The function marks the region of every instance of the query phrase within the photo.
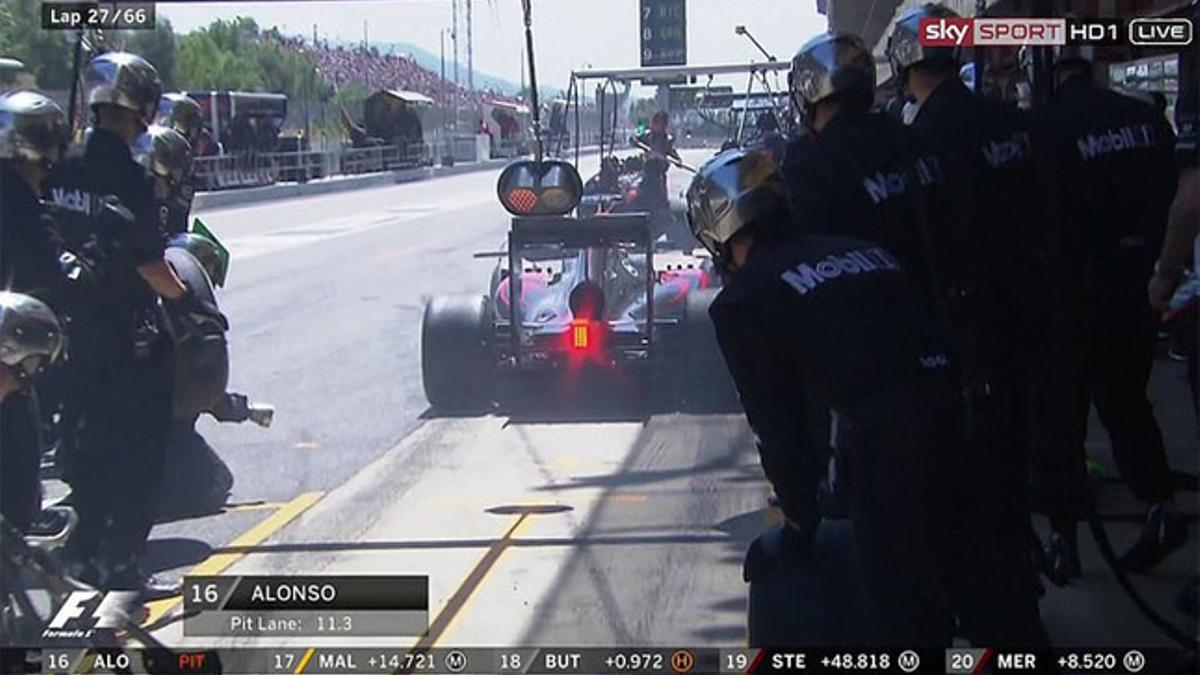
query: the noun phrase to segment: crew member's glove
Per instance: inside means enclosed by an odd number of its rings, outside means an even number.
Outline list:
[[[69,282],[80,287],[87,287],[94,286],[98,277],[94,264],[90,261],[69,251],[64,251],[60,256],[58,262],[62,272]]]
[[[270,427],[273,420],[274,407],[268,404],[251,403],[246,395],[230,392],[226,392],[209,412],[218,422],[234,422],[239,423],[249,420],[264,428]]]
[[[816,530],[815,526],[803,530],[796,526],[785,522],[760,535],[751,545],[745,557],[743,575],[745,581],[752,582],[767,574],[781,570],[792,569],[807,560],[812,554]]]

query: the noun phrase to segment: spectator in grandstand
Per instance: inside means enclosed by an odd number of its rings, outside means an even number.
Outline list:
[[[466,90],[462,85],[445,82],[435,73],[420,66],[410,54],[380,54],[376,48],[364,49],[347,49],[341,46],[332,47],[326,42],[311,43],[300,38],[281,38],[278,43],[285,49],[310,56],[316,63],[317,68],[332,84],[339,86],[356,81],[375,89],[394,89],[415,91],[441,101],[445,96],[456,97],[460,106],[478,105],[487,100],[520,103],[519,97],[506,96],[492,89]]]

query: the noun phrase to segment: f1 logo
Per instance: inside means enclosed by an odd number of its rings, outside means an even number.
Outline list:
[[[109,591],[97,604],[97,599],[100,595],[100,591],[73,591],[48,624],[47,629],[65,629],[69,624],[85,620],[90,607],[95,607],[89,612],[94,621],[82,628],[91,629],[103,628],[108,629],[120,627],[128,617],[127,610],[136,603],[139,595],[137,591]]]
[[[964,47],[973,45],[973,22],[971,18],[942,17],[944,18],[922,18],[919,23],[919,42],[921,46],[944,47]]]

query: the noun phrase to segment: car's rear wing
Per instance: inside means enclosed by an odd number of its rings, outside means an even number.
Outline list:
[[[513,219],[509,237],[509,251],[519,247],[542,244],[559,244],[565,247],[574,248],[600,247],[620,244],[637,245],[650,249],[652,243],[647,215],[642,213],[604,214],[579,218],[551,216],[519,217]]]

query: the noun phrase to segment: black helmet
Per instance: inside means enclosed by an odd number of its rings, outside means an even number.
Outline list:
[[[179,93],[168,93],[161,96],[155,121],[156,125],[172,128],[184,136],[190,145],[194,146],[202,133],[204,123],[203,112],[198,102],[185,94]]]
[[[191,174],[193,158],[190,145],[183,135],[174,129],[155,125],[150,127],[136,139],[132,149],[133,158],[144,166],[155,176],[164,180],[173,187],[181,184]]]
[[[53,311],[41,301],[28,295],[0,290],[0,363],[12,369],[18,380],[25,381],[37,375],[50,363],[54,362],[65,351],[65,338],[61,325]]]
[[[1058,45],[1053,48],[1053,61],[1055,65],[1066,63],[1076,63],[1090,66],[1096,62],[1098,58],[1096,46],[1092,45],[1069,44],[1071,45]]]
[[[732,149],[718,155],[699,169],[687,192],[687,217],[692,233],[717,261],[723,264],[727,261],[727,243],[740,231],[773,232],[787,221],[787,201],[782,181],[770,157],[761,152]]]
[[[977,80],[976,65],[973,61],[961,66],[959,70],[959,76],[964,85],[970,90],[975,91]]]
[[[929,3],[906,11],[895,22],[892,33],[888,40],[885,52],[895,76],[901,79],[907,69],[918,64],[938,64],[957,66],[961,56],[959,47],[935,47],[922,45],[920,38],[920,24],[923,19],[959,18],[958,14],[942,5]]]
[[[0,159],[21,159],[53,163],[58,160],[67,136],[62,109],[53,101],[44,95],[31,91],[16,91],[0,96]]]
[[[95,57],[88,63],[84,77],[85,96],[89,107],[105,104],[121,107],[137,112],[144,124],[151,124],[158,107],[162,87],[156,70],[148,61],[135,54],[123,52],[109,52]]]
[[[789,80],[792,97],[797,109],[807,114],[811,114],[811,107],[821,101],[836,95],[858,95],[869,101],[874,93],[876,73],[875,64],[870,50],[860,37],[844,33],[826,33],[813,38],[803,45],[793,58]]]

